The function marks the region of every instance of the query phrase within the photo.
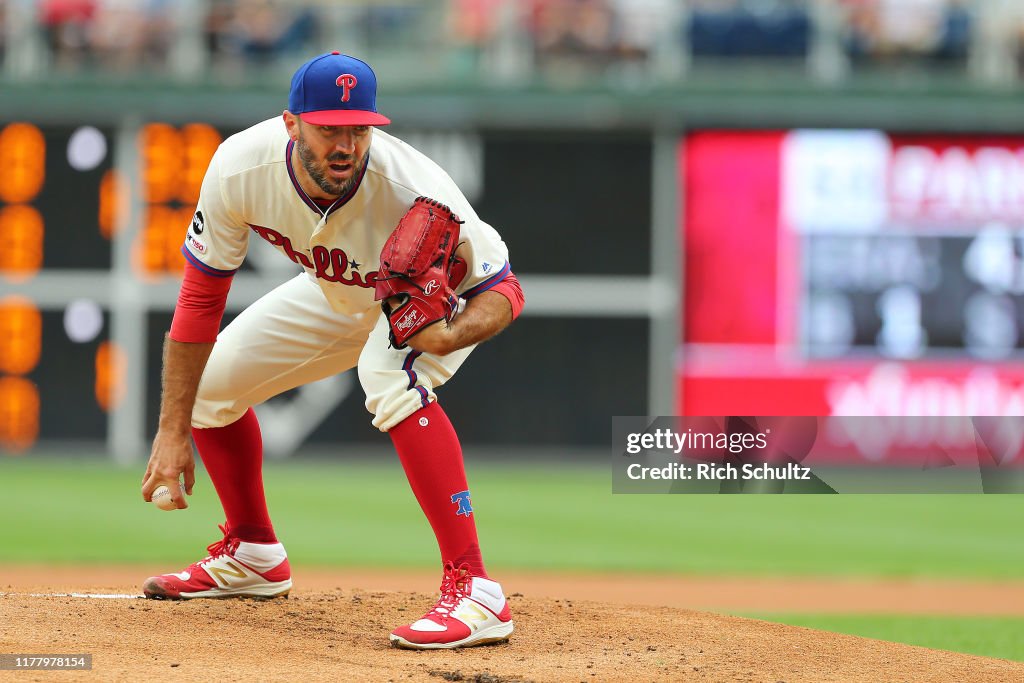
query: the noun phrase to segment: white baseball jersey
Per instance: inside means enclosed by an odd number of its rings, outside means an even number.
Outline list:
[[[216,152],[203,183],[197,213],[187,233],[183,254],[196,268],[212,276],[229,276],[242,264],[251,236],[266,240],[306,271],[268,293],[240,314],[219,335],[201,380],[192,416],[193,427],[210,428],[231,424],[252,407],[284,391],[356,367],[374,425],[385,432],[436,398],[433,390],[451,378],[475,347],[440,356],[389,346],[387,321],[374,297],[374,282],[383,245],[417,196],[428,196],[450,206],[463,221],[458,255],[467,262],[467,273],[455,291],[467,300],[501,282],[510,273],[506,246],[492,227],[481,221],[450,177],[428,157],[379,129],[374,129],[363,176],[349,193],[324,210],[308,198],[298,184],[291,162],[292,145],[281,117],[258,124],[227,139]]]
[[[228,138],[215,153],[202,186],[196,217],[186,239],[184,253],[194,266],[211,275],[230,275],[242,264],[251,234],[266,240],[315,279],[335,311],[348,314],[363,312],[380,305],[374,301],[374,285],[381,248],[417,196],[426,196],[448,205],[463,220],[458,255],[467,262],[467,273],[455,292],[467,299],[501,281],[509,271],[507,247],[492,227],[481,220],[453,181],[436,163],[404,142],[380,130],[373,129],[368,161],[358,185],[328,208],[321,209],[301,190],[291,162],[292,143],[280,116],[261,123]]]

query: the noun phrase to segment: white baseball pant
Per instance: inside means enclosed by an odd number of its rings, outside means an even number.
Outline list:
[[[334,312],[317,284],[304,272],[277,287],[247,308],[220,333],[202,377],[192,415],[192,426],[199,428],[223,427],[238,420],[249,408],[290,389],[340,373],[357,366],[359,380],[366,396],[365,407],[374,415],[372,425],[385,432],[436,398],[433,390],[452,377],[476,346],[441,356],[417,352],[410,348],[396,350],[389,346],[387,321],[378,307],[364,313],[347,316]]]

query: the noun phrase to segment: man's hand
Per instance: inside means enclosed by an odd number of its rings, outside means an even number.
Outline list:
[[[496,335],[512,322],[512,305],[503,294],[488,291],[481,294],[467,302],[463,311],[450,321],[441,320],[422,329],[407,340],[407,345],[417,351],[442,356],[484,341]]]
[[[145,501],[150,502],[155,488],[162,484],[166,484],[178,509],[188,508],[184,493],[191,495],[195,481],[195,465],[191,437],[191,416],[199,383],[205,366],[213,347],[213,343],[184,343],[175,341],[167,337],[165,341],[163,364],[161,411],[158,431],[153,443],[151,454],[142,482],[142,496]],[[181,491],[179,480],[184,473],[185,493]]]
[[[151,455],[143,479],[142,494],[145,501],[150,502],[155,488],[162,484],[167,485],[173,501],[178,509],[188,508],[184,493],[191,495],[195,481],[195,465],[191,439],[188,434],[171,436],[159,431],[154,441]],[[185,491],[181,492],[180,479],[184,472]]]
[[[428,326],[406,341],[407,346],[421,352],[441,356],[448,354],[458,349],[455,345],[456,338],[449,323],[444,320],[440,320]]]

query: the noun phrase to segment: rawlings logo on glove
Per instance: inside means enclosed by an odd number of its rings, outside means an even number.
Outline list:
[[[414,308],[408,313],[393,324],[395,329],[403,333],[407,332],[413,328],[419,320],[420,312]]]
[[[461,221],[446,205],[425,197],[418,197],[411,208],[403,217],[381,251],[379,274],[375,283],[375,300],[382,301],[382,308],[391,328],[390,341],[395,348],[404,348],[408,339],[426,327],[441,320],[452,321],[458,309],[458,298],[449,285],[452,266],[456,262],[455,251],[459,242]]]

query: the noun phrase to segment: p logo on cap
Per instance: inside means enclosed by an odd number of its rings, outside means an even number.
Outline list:
[[[350,91],[358,84],[358,80],[353,74],[343,74],[337,78],[336,84],[343,89],[343,93],[341,99],[342,102],[348,102],[350,99]]]
[[[370,66],[361,60],[335,51],[314,58],[302,65],[295,73],[292,79],[287,109],[304,121],[313,125],[344,126],[385,125],[390,123],[390,119],[378,113],[376,106],[376,77]]]

